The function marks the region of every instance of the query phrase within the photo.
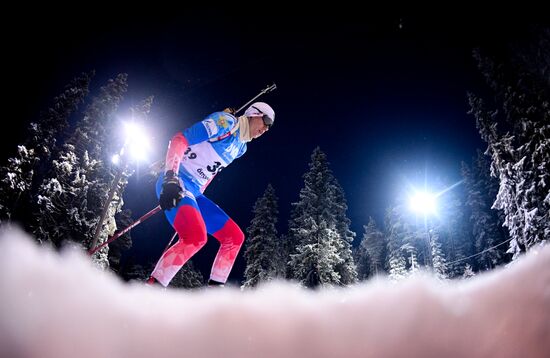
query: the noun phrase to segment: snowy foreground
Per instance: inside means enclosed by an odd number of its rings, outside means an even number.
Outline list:
[[[550,247],[524,258],[510,267],[464,281],[442,285],[427,277],[417,277],[396,285],[382,279],[351,289],[339,289],[311,292],[283,283],[269,285],[252,292],[241,292],[235,289],[215,289],[192,292],[172,290],[165,291],[136,284],[124,284],[113,275],[94,269],[82,253],[69,250],[60,255],[35,244],[19,232],[10,232],[0,239],[0,357],[345,357],[548,357],[550,353]]]

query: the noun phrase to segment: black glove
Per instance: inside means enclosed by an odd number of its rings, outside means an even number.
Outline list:
[[[183,190],[181,186],[179,178],[176,176],[172,170],[168,170],[165,174],[160,195],[159,202],[160,207],[164,210],[169,210],[177,206],[179,202],[184,196]]]

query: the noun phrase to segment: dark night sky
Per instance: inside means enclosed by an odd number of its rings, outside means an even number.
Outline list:
[[[486,93],[487,89],[471,55],[475,46],[497,47],[520,36],[536,21],[528,16],[483,17],[465,17],[455,20],[393,12],[356,16],[352,14],[307,14],[282,15],[284,11],[237,16],[221,11],[174,11],[156,12],[71,19],[39,15],[22,17],[14,31],[22,33],[7,40],[7,72],[3,85],[13,93],[9,105],[14,111],[4,122],[16,123],[13,132],[2,132],[2,159],[13,153],[15,144],[21,141],[24,126],[77,74],[95,68],[94,90],[121,71],[129,74],[129,91],[120,111],[149,95],[156,96],[150,126],[154,139],[153,159],[162,158],[171,134],[226,106],[238,107],[273,81],[279,89],[261,99],[274,106],[277,121],[271,131],[249,145],[247,154],[224,170],[209,187],[205,194],[217,203],[245,229],[249,224],[253,204],[269,182],[273,184],[280,199],[281,231],[285,231],[291,201],[296,201],[312,150],[318,145],[327,154],[332,170],[346,192],[352,228],[360,239],[369,215],[381,221],[385,208],[400,195],[406,182],[420,185],[425,173],[450,185],[460,179],[460,161],[469,161],[477,148],[484,148],[472,117],[467,114],[466,92]],[[135,230],[133,255],[140,261],[144,257],[157,258],[170,236],[169,224],[159,215]],[[153,183],[135,176],[125,194],[126,203],[136,218],[156,205]],[[207,274],[216,249],[212,237],[205,250],[196,256],[203,272]],[[242,256],[235,267],[234,278],[242,273]]]

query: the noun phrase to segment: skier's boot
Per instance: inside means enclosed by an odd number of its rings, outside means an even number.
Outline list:
[[[151,275],[147,281],[146,280],[146,285],[150,287],[154,287],[159,288],[166,289],[165,287],[152,276]]]
[[[207,284],[208,288],[223,287],[224,287],[224,283],[223,283],[209,279]]]

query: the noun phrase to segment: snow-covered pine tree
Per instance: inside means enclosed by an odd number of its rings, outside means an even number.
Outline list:
[[[449,278],[448,273],[447,262],[443,253],[441,249],[439,234],[436,230],[430,230],[430,242],[432,262],[432,267],[435,274],[438,279],[444,280]]]
[[[504,225],[508,228],[511,239],[509,250],[516,259],[520,253],[547,239],[550,235],[550,135],[550,83],[549,79],[550,63],[547,56],[550,51],[550,29],[545,29],[539,33],[537,39],[531,48],[515,50],[513,55],[498,62],[482,55],[479,50],[475,54],[481,70],[495,94],[495,106],[501,107],[501,111],[492,111],[485,109],[485,102],[472,94],[469,95],[470,111],[475,117],[481,136],[488,144],[486,153],[491,156],[491,174],[499,179],[499,191],[493,207],[503,211],[505,215]]]
[[[129,250],[132,246],[132,240],[129,232],[120,237],[109,245],[108,259],[109,261],[109,267],[113,272],[119,273],[120,269],[120,262],[122,255],[123,251]],[[127,227],[133,223],[131,210],[128,209],[119,211],[115,217],[117,226],[122,227]]]
[[[439,211],[439,220],[437,224],[432,225],[433,230],[437,232],[440,242],[441,249],[444,256],[447,261],[446,272],[448,278],[462,277],[465,263],[471,263],[471,259],[465,259],[474,254],[474,248],[472,235],[465,204],[465,194],[462,186],[457,185],[443,194]]]
[[[364,233],[360,243],[358,246],[353,248],[354,261],[355,261],[357,268],[358,277],[358,281],[363,281],[368,279],[371,275],[370,267],[371,265],[367,253],[363,244],[365,233],[367,229],[367,225],[363,225]]]
[[[64,133],[68,125],[68,119],[87,95],[89,91],[89,84],[93,73],[84,73],[73,79],[64,89],[62,93],[54,98],[52,107],[41,113],[38,120],[30,123],[24,143],[18,146],[17,156],[8,159],[8,164],[0,168],[0,219],[0,223],[10,220],[16,220],[25,227],[29,227],[29,213],[32,207],[37,185],[43,178],[49,167],[49,160],[52,154],[57,151],[57,141]]]
[[[391,280],[395,282],[403,279],[408,276],[408,272],[406,266],[406,261],[403,255],[403,253],[395,251],[391,251],[394,253],[389,255],[389,276]]]
[[[403,249],[402,250],[404,244],[403,240],[405,228],[405,224],[402,220],[402,217],[399,212],[400,210],[398,206],[394,206],[387,209],[385,217],[385,225],[387,233],[387,248],[386,265],[391,281],[398,281],[404,278],[408,275],[406,265]]]
[[[404,260],[406,272],[416,271],[422,266],[427,266],[431,268],[432,264],[428,236],[428,232],[429,228],[435,225],[423,215],[419,216],[411,213],[403,202],[399,202],[398,204],[388,210],[385,223],[388,236],[392,233],[394,237],[392,240],[394,245],[398,245],[400,253]],[[400,264],[401,265],[400,261],[396,261]]]
[[[353,231],[350,230],[351,220],[348,218],[346,213],[348,208],[343,188],[340,185],[335,177],[333,177],[334,184],[331,203],[333,207],[330,211],[334,212],[334,217],[336,229],[339,235],[338,246],[337,252],[342,260],[341,264],[337,265],[336,270],[340,275],[340,281],[342,285],[349,285],[357,282],[357,269],[352,252],[352,243],[356,235]]]
[[[462,278],[465,279],[475,276],[475,274],[470,264],[466,264],[464,269],[463,272]]]
[[[415,274],[419,269],[420,267],[417,258],[416,250],[411,250],[408,258],[410,266],[409,267],[409,274]],[[407,251],[406,248],[405,251]]]
[[[201,272],[195,269],[193,262],[190,260],[182,267],[170,282],[170,288],[183,288],[188,289],[199,288],[204,286],[204,278]]]
[[[309,164],[309,171],[303,175],[304,181],[304,186],[300,191],[298,201],[291,203],[292,209],[290,214],[290,218],[288,222],[288,232],[282,236],[282,240],[287,263],[286,274],[286,279],[294,279],[294,268],[292,267],[291,256],[297,253],[297,249],[300,243],[301,236],[299,234],[301,225],[305,222],[306,219],[314,215],[315,211],[312,205],[313,201],[315,198],[313,191],[313,185],[310,172],[313,170],[313,154]]]
[[[148,264],[144,264],[132,262],[127,262],[117,273],[123,280],[128,281],[134,281],[145,282],[149,278],[152,271],[154,267],[154,263]]]
[[[368,225],[364,225],[364,234],[357,250],[357,269],[359,277],[359,280],[364,280],[372,276],[380,274],[384,272],[384,265],[386,253],[386,239],[383,234],[378,228],[375,221],[372,217],[369,217]]]
[[[296,244],[297,238],[291,234],[290,227],[287,233],[281,235],[281,261],[284,267],[283,274],[282,276],[287,279],[292,279],[293,275],[292,270],[290,266],[290,259],[291,255],[296,253],[297,242]],[[296,214],[295,210],[291,212],[291,217],[288,222],[290,226],[293,221],[294,217],[292,216]]]
[[[318,225],[313,217],[306,219],[300,230],[300,243],[297,248],[297,253],[291,256],[291,261],[290,265],[293,270],[294,278],[300,282],[305,287],[312,288],[323,286],[340,285],[340,276],[335,267],[343,262],[338,254],[337,247],[339,238],[336,230],[334,226],[330,227],[322,218]]]
[[[281,250],[276,227],[278,216],[277,198],[273,186],[269,183],[263,195],[256,202],[253,209],[254,216],[249,227],[247,229],[248,237],[246,241],[246,249],[244,255],[246,262],[243,287],[246,288],[254,287],[261,283],[270,281],[285,272],[280,266],[281,261],[280,258]]]
[[[123,202],[122,195],[128,183],[128,179],[134,172],[134,163],[128,158],[122,155],[122,160],[118,165],[114,165],[110,159],[113,153],[119,152],[124,145],[125,138],[116,140],[107,141],[102,148],[101,160],[103,164],[103,183],[99,186],[104,187],[105,181],[109,186],[109,190],[102,202],[102,208],[107,210],[99,215],[98,225],[101,220],[103,226],[95,228],[94,235],[98,234],[98,239],[96,244],[104,242],[112,235],[119,226],[124,227],[128,226],[128,221],[122,216],[118,216],[123,222],[118,222],[116,214],[122,210]],[[153,101],[153,96],[151,96],[130,108],[131,116],[129,119],[133,124],[142,124],[147,121]],[[123,242],[119,239],[114,244],[116,248],[129,249],[132,244],[130,233],[127,233]],[[94,258],[103,257],[103,253],[111,251],[105,247],[102,253],[93,256]],[[114,132],[120,128],[113,128],[108,132]],[[119,122],[112,125],[120,126]],[[126,152],[131,148],[124,148]],[[115,250],[117,254],[120,250]]]
[[[288,238],[291,245],[289,254],[290,258],[288,270],[289,278],[298,280],[308,287],[313,287],[323,284],[340,284],[341,276],[334,270],[344,261],[338,256],[339,235],[336,230],[335,215],[331,201],[333,197],[334,187],[334,181],[325,155],[318,146],[312,154],[308,172],[304,173],[304,187],[300,190],[299,201],[292,204],[294,206],[289,223],[289,231]]]
[[[107,195],[113,176],[106,163],[110,163],[110,158],[102,157],[103,148],[112,140],[107,134],[116,109],[127,87],[127,78],[126,74],[121,74],[114,80],[109,80],[107,85],[101,88],[101,93],[95,97],[85,110],[83,119],[78,122],[74,132],[52,163],[52,169],[48,177],[44,179],[39,189],[37,199],[37,206],[34,217],[33,232],[39,240],[51,242],[55,245],[60,245],[62,241],[69,240],[89,246],[100,215],[102,201]],[[108,266],[107,255],[107,249],[100,251],[95,257],[100,266],[104,267]],[[115,227],[109,227],[113,232]]]
[[[428,266],[432,264],[429,258],[427,246],[426,222],[423,220],[419,223],[418,217],[414,217],[414,225],[411,218],[400,211],[400,217],[402,228],[399,232],[400,236],[400,240],[402,243],[401,250],[405,259],[407,272],[410,272],[418,270],[420,266]],[[400,206],[398,210],[402,211],[404,207]]]
[[[285,241],[286,236],[278,234],[277,249],[277,254],[275,258],[276,274],[277,279],[284,279],[287,277],[288,263],[290,259],[288,255],[289,250],[288,249],[288,245]]]
[[[118,173],[118,185],[114,188],[111,184],[111,189],[117,189],[111,200],[109,208],[103,222],[103,226],[108,228],[108,230],[103,230],[104,234],[112,235],[116,228],[124,228],[128,226],[133,222],[131,210],[121,208],[124,204],[122,198],[122,194],[127,186],[129,177],[135,172],[131,163],[126,160],[122,160],[118,168],[111,166],[112,171],[120,170],[120,172],[111,174],[116,178]],[[109,244],[109,254],[108,252],[109,266],[116,271],[119,264],[122,252],[131,248],[132,244],[131,231]],[[131,120],[135,123],[142,123],[147,121],[153,102],[153,95],[145,99],[138,104],[131,107],[130,110],[132,114]],[[113,140],[106,146],[110,148],[109,153],[116,153],[125,144],[120,140]],[[107,239],[104,235],[97,242],[103,242]],[[107,180],[111,179],[108,175]],[[103,205],[107,204],[104,201]]]
[[[499,265],[508,261],[505,254],[506,248],[506,244],[495,248],[489,249],[508,239],[507,232],[501,229],[502,224],[500,221],[496,210],[490,208],[495,199],[498,188],[498,181],[490,176],[489,164],[486,158],[481,151],[478,151],[477,156],[473,161],[472,170],[466,163],[462,163],[462,173],[467,193],[467,204],[470,210],[470,219],[475,246],[475,252],[482,253],[476,257],[476,266],[478,271],[491,269]]]

